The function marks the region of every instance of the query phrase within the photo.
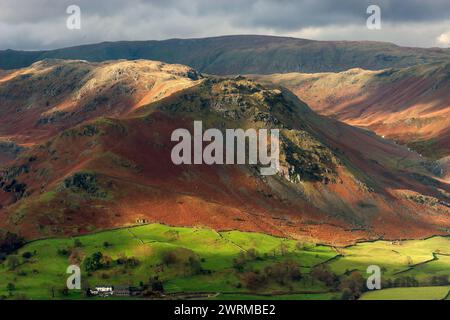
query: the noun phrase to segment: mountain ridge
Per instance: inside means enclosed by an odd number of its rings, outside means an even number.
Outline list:
[[[450,121],[450,61],[419,65],[406,68],[392,68],[375,71],[360,69],[352,69],[337,73],[319,73],[311,74],[299,73],[277,74],[260,76],[256,75],[251,77],[265,83],[274,83],[287,87],[295,93],[318,113],[335,118],[354,126],[364,127],[386,137],[408,145],[426,156],[436,160],[450,154],[449,126]]]
[[[341,71],[356,67],[376,70],[391,67],[403,67],[446,59],[450,58],[450,50],[435,48],[421,48],[401,47],[390,43],[371,41],[323,41],[284,37],[253,35],[236,35],[228,36],[188,39],[176,39],[162,40],[105,42],[45,51],[22,51],[6,50],[0,51],[0,69],[13,69],[27,66],[36,61],[47,58],[78,59],[96,62],[121,59],[146,59],[162,61],[169,63],[178,63],[190,66],[202,72],[221,75],[251,73],[267,74],[281,72],[314,72]]]

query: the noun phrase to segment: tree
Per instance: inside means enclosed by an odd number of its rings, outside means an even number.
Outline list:
[[[444,286],[449,284],[449,279],[448,275],[442,275],[438,276],[433,276],[431,279],[431,284],[433,285],[440,286]]]
[[[415,277],[411,276],[407,276],[405,277],[400,277],[395,279],[394,284],[395,287],[415,287],[419,286],[419,282],[418,281]]]
[[[246,255],[247,259],[251,261],[256,260],[259,258],[259,254],[256,249],[252,248],[250,249],[246,252]]]
[[[288,251],[289,247],[283,242],[281,242],[279,247],[280,253],[283,257],[284,256],[288,254]]]
[[[176,253],[177,252],[172,251],[168,251],[164,253],[162,257],[162,262],[167,266],[169,266],[175,264],[179,261],[179,259]]]
[[[92,272],[100,269],[109,267],[112,261],[112,260],[109,256],[105,256],[100,252],[96,252],[91,255],[91,256],[86,258],[84,263],[85,265],[85,270],[89,272]]]
[[[76,248],[82,247],[82,243],[79,239],[75,239],[74,241],[74,245],[72,245]]]
[[[353,296],[353,295],[352,291],[348,288],[344,288],[342,291],[341,298],[341,300],[352,300]]]
[[[298,250],[303,251],[307,251],[312,249],[317,245],[313,242],[307,241],[298,241],[296,244],[297,251]]]
[[[333,290],[336,290],[339,284],[339,278],[334,273],[330,271],[329,267],[324,265],[318,265],[313,268],[311,272],[311,276],[316,280],[323,282],[325,285]]]
[[[140,260],[134,257],[127,257],[123,254],[122,253],[116,261],[117,264],[119,265],[123,265],[127,267],[135,267],[139,265],[140,264]]]
[[[196,275],[202,273],[203,271],[203,269],[200,261],[198,257],[196,256],[190,256],[188,259],[188,264],[192,274]]]
[[[30,259],[32,257],[32,253],[28,252],[24,252],[22,255],[23,258],[26,259]]]
[[[57,251],[58,255],[60,255],[66,257],[70,255],[71,253],[71,251],[65,248],[61,248],[63,249],[58,249]]]
[[[365,290],[366,288],[366,284],[365,280],[361,274],[362,273],[356,272],[354,272],[349,275],[344,277],[341,281],[340,285],[339,286],[340,290],[344,293],[344,290],[348,296],[348,300],[354,300],[358,299]]]
[[[299,281],[301,278],[301,274],[299,265],[293,261],[283,261],[274,264],[265,268],[264,271],[265,275],[268,279],[272,279],[281,285],[284,285],[292,281]]]
[[[14,284],[12,283],[8,283],[6,288],[8,292],[9,290],[10,294],[12,291],[16,291],[14,290],[16,289]]]
[[[406,262],[408,266],[414,265],[413,264],[413,259],[409,256],[406,257]]]
[[[60,294],[61,295],[65,297],[69,296],[69,289],[66,287],[64,287],[58,290]]]
[[[164,289],[163,284],[161,280],[159,280],[158,276],[154,276],[156,277],[150,278],[149,282],[149,286],[153,292],[164,292]]]
[[[241,251],[236,258],[233,259],[233,268],[235,268],[238,272],[242,272],[244,269],[246,263],[252,261],[253,261],[261,259],[259,254],[257,250],[252,248],[247,251]]]
[[[8,257],[6,263],[8,267],[10,270],[14,270],[20,263],[19,258],[15,255],[11,255],[9,256]]]
[[[244,269],[246,261],[246,257],[244,252],[240,251],[242,252],[239,252],[238,256],[233,259],[233,268],[237,270],[238,272],[242,272]]]
[[[166,235],[169,239],[169,241],[176,241],[180,239],[179,231],[174,230],[171,230],[167,231],[163,234]]]
[[[267,280],[265,276],[253,271],[249,271],[251,272],[247,272],[242,276],[242,280],[244,284],[247,288],[251,290],[255,290],[265,285],[266,281]]]
[[[4,233],[3,231],[1,234],[0,232],[0,252],[4,253],[9,254],[15,251],[25,244],[25,242],[23,238],[14,233],[8,232]]]

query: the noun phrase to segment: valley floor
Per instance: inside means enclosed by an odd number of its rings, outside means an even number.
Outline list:
[[[102,232],[71,238],[38,240],[27,244],[13,254],[7,255],[0,265],[0,296],[6,299],[93,299],[85,295],[86,289],[98,286],[129,286],[140,288],[140,295],[132,298],[185,299],[264,299],[325,300],[358,297],[362,294],[362,299],[445,299],[449,294],[448,277],[450,273],[450,237],[434,237],[423,240],[364,242],[352,246],[339,248],[316,244],[310,241],[298,241],[261,234],[235,231],[219,232],[205,228],[184,228],[155,224],[151,224]],[[363,293],[369,265],[378,265],[382,272],[382,290]],[[80,265],[82,290],[66,290],[66,281],[69,276],[66,272],[68,265]],[[155,289],[155,284],[164,287],[164,294]],[[354,284],[362,287],[360,291],[352,289]]]

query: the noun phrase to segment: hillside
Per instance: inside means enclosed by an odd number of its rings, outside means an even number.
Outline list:
[[[370,133],[315,114],[291,92],[263,86],[241,77],[233,78],[202,77],[189,68],[145,61],[96,64],[77,61],[45,61],[4,77],[0,89],[8,99],[3,115],[9,117],[2,128],[2,135],[27,147],[0,169],[0,214],[5,217],[0,222],[0,227],[22,234],[29,239],[57,235],[74,235],[134,224],[138,221],[159,222],[181,226],[206,226],[220,230],[254,231],[301,239],[317,239],[330,243],[347,243],[363,239],[424,237],[435,234],[447,234],[450,227],[448,196],[450,189],[447,184],[436,179],[423,158],[406,148],[380,138]],[[193,120],[202,120],[205,128],[278,128],[281,132],[281,170],[278,175],[262,177],[254,166],[174,165],[169,156],[174,143],[170,141],[171,133],[178,128],[192,128]],[[71,102],[69,112],[56,121],[41,121],[48,113],[65,107]],[[133,81],[122,71],[125,66],[135,71],[131,74],[146,81]],[[155,83],[163,83],[173,89],[155,94]],[[11,94],[15,88],[27,89],[28,94]],[[42,91],[51,92],[48,106]],[[95,100],[106,90],[108,99]],[[119,81],[121,89],[114,89],[113,81]],[[20,123],[20,131],[11,124]]]
[[[0,69],[14,69],[28,66],[34,62],[49,58],[72,59],[81,59],[91,61],[101,61],[121,59],[133,60],[138,59],[146,59],[163,61],[169,63],[178,63],[190,66],[202,72],[221,75],[250,73],[263,74],[294,72],[322,72],[341,71],[356,67],[373,70],[395,67],[406,67],[436,61],[448,60],[450,56],[450,50],[436,48],[430,49],[401,47],[390,43],[362,41],[316,41],[293,38],[269,36],[247,35],[240,35],[195,39],[173,39],[161,41],[138,41],[108,42],[47,51],[20,51],[8,50],[0,51]]]
[[[73,126],[87,120],[100,116],[118,116],[126,114],[141,106],[163,98],[179,90],[194,85],[201,76],[191,68],[179,65],[169,65],[164,63],[151,61],[121,61],[98,63],[89,63],[82,61],[43,60],[26,68],[7,72],[0,76],[0,141],[13,136],[15,142],[24,145],[32,144],[42,141],[63,129]]]
[[[353,69],[338,73],[328,73],[308,74],[300,73],[278,74],[263,76],[254,76],[254,78],[267,83],[275,83],[289,88],[312,108],[320,114],[327,115],[354,126],[363,127],[373,131],[382,136],[407,144],[424,155],[437,160],[450,154],[450,62],[429,64],[400,69],[389,69],[377,71],[372,71],[360,69]]]

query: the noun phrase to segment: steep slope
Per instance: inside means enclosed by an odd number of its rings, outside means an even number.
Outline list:
[[[198,81],[195,85],[130,112],[109,113],[115,116],[93,118],[70,128],[62,128],[51,122],[47,126],[58,128],[53,136],[20,154],[18,158],[1,169],[0,180],[0,226],[31,238],[64,234],[79,234],[101,229],[133,224],[138,221],[161,222],[174,225],[205,225],[221,230],[233,229],[262,232],[299,238],[313,238],[330,243],[346,243],[361,239],[423,237],[433,234],[447,234],[450,227],[450,214],[448,202],[449,185],[433,178],[419,156],[402,147],[366,132],[317,115],[288,91],[265,87],[242,78],[225,79],[207,77]],[[278,128],[281,132],[281,171],[275,176],[261,176],[257,167],[246,165],[174,165],[169,157],[174,144],[169,137],[177,127],[192,130],[193,120],[202,120],[205,128]],[[54,98],[62,99],[71,93],[59,91]],[[75,81],[73,90],[79,87]]]
[[[90,61],[101,61],[117,59],[148,59],[188,65],[202,72],[221,75],[232,74],[254,73],[261,74],[293,72],[317,72],[340,71],[356,67],[375,70],[393,67],[403,67],[441,60],[449,59],[450,51],[436,48],[430,49],[400,47],[390,43],[362,41],[315,41],[302,39],[283,37],[248,35],[240,35],[195,39],[173,39],[162,41],[109,42],[47,51],[29,52],[9,50],[0,51],[0,69],[13,69],[27,66],[36,61],[48,58],[73,59],[82,59]]]
[[[317,112],[324,115],[331,116],[352,125],[367,128],[381,135],[409,145],[424,155],[436,159],[450,155],[450,62],[429,64],[401,69],[390,69],[378,71],[371,71],[359,69],[353,69],[338,73],[301,74],[297,73],[257,76],[253,77],[267,83],[275,83],[285,86],[294,92]]]

